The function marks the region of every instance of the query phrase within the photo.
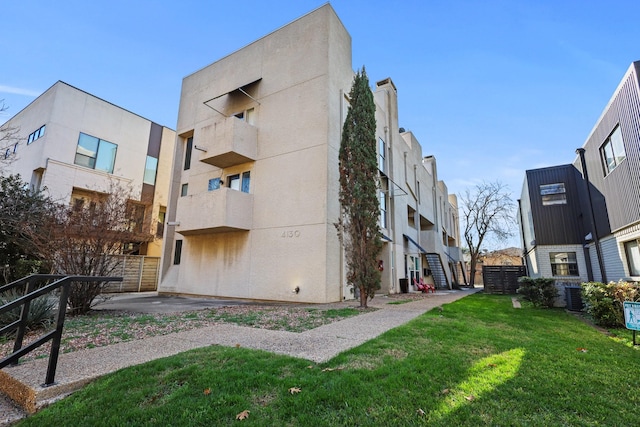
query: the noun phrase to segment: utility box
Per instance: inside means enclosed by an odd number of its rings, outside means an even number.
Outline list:
[[[401,293],[408,293],[409,278],[400,278],[399,281]]]
[[[583,308],[583,304],[581,296],[581,286],[567,286],[565,288],[566,308],[571,311],[581,311]]]

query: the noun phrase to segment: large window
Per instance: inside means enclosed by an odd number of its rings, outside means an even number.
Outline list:
[[[550,184],[540,185],[540,192],[543,206],[563,204],[567,203],[566,195],[566,191],[564,183],[556,183]]]
[[[629,274],[632,276],[640,276],[640,248],[638,240],[632,240],[624,244],[625,248],[627,263],[629,270]]]
[[[579,276],[577,260],[575,252],[552,252],[549,254],[550,258],[551,267],[553,276]]]
[[[626,158],[626,154],[621,132],[618,125],[607,139],[600,150],[603,164],[605,176],[610,173]]]
[[[157,158],[151,156],[147,156],[146,161],[143,180],[143,183],[151,185],[155,185],[156,177],[158,162]]]
[[[80,133],[74,164],[110,173],[113,173],[117,149],[117,145],[107,141],[82,133]]]

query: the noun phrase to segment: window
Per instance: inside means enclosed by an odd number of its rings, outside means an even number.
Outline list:
[[[553,276],[579,276],[576,254],[575,252],[552,252],[549,254],[550,258],[551,267]]]
[[[381,228],[387,228],[387,206],[386,195],[384,191],[380,191],[380,224]]]
[[[186,184],[182,184],[181,189],[181,197],[187,196],[188,192],[188,183]]]
[[[235,117],[246,122],[251,125],[255,125],[255,110],[254,108],[250,108],[246,110],[239,113],[235,114]]]
[[[249,171],[242,173],[242,177],[241,190],[242,192],[249,193],[250,179],[250,173]]]
[[[164,227],[165,222],[166,218],[166,207],[160,207],[160,210],[158,214],[158,218],[156,232],[156,237],[161,238],[163,237]]]
[[[414,280],[419,280],[420,276],[420,258],[417,256],[408,255],[406,259],[407,265],[408,275],[412,284]]]
[[[230,188],[234,190],[240,190],[240,176],[239,174],[235,174],[227,177],[229,189]]]
[[[627,262],[629,270],[629,274],[632,276],[640,276],[640,248],[638,240],[632,240],[624,243],[626,255]]]
[[[542,205],[545,206],[563,204],[567,203],[566,195],[566,191],[564,183],[556,183],[550,184],[540,185],[540,192],[542,200]]]
[[[113,173],[117,148],[116,144],[82,133],[80,133],[74,164],[94,169],[99,170],[109,173]]]
[[[181,254],[182,250],[183,240],[176,240],[175,244],[175,248],[173,264],[176,265],[180,264],[181,260]]]
[[[243,175],[237,174],[231,175],[227,177],[228,187],[234,190],[241,191],[246,193],[250,193],[250,172],[248,171],[241,174]]]
[[[42,125],[42,126],[28,136],[27,142],[28,146],[30,144],[41,137],[43,137],[45,133],[45,129],[46,125]]]
[[[189,170],[190,168],[192,155],[193,145],[193,137],[189,137],[187,140],[185,149],[184,170]]]
[[[610,173],[626,158],[626,154],[624,144],[619,126],[618,125],[607,139],[600,150],[601,156],[603,162],[604,174],[606,175]]]
[[[221,183],[221,179],[219,178],[213,178],[208,181],[208,191],[212,191],[217,190],[220,188]]]
[[[416,210],[411,207],[412,206],[407,205],[407,215],[408,225],[413,228],[416,228],[415,220],[415,216]]]
[[[379,137],[379,151],[378,156],[379,169],[381,172],[386,174],[386,145],[383,139]]]
[[[157,158],[151,156],[147,156],[146,161],[143,180],[143,183],[151,185],[155,185],[156,177],[158,162]]]
[[[131,232],[135,232],[142,233],[143,229],[146,207],[142,204],[129,201],[127,208],[127,214],[129,221],[129,225],[128,230]]]
[[[35,191],[39,191],[41,187],[44,170],[44,169],[40,168],[38,169],[33,170],[30,185],[32,190]]]

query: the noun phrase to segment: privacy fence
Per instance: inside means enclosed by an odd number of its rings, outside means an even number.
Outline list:
[[[516,294],[516,291],[519,286],[518,282],[518,278],[526,275],[526,270],[524,266],[498,266],[485,265],[482,269],[483,273],[484,287],[484,292],[490,294]]]
[[[131,255],[116,256],[120,259],[120,266],[111,274],[114,276],[120,276],[123,278],[122,282],[112,282],[105,285],[104,292],[135,292],[156,291],[158,286],[160,267],[160,258],[158,257]]]

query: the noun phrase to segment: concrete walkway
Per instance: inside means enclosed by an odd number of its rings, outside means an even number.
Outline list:
[[[357,346],[434,308],[455,301],[481,289],[466,289],[450,291],[439,291],[412,302],[394,305],[388,303],[396,300],[379,296],[369,302],[369,306],[379,308],[376,311],[349,318],[300,333],[277,331],[223,324],[176,333],[63,354],[59,358],[55,385],[43,387],[47,366],[47,359],[40,359],[0,370],[0,384],[9,384],[6,394],[32,412],[80,388],[89,382],[104,375],[126,367],[173,355],[193,349],[211,345],[236,346],[263,350],[279,354],[302,358],[318,363],[325,362],[344,351]],[[13,412],[0,398],[0,425],[11,420],[4,414]],[[346,307],[357,305],[352,301],[338,304]],[[188,304],[189,309],[194,309],[193,305]],[[110,309],[118,307],[113,304]]]

